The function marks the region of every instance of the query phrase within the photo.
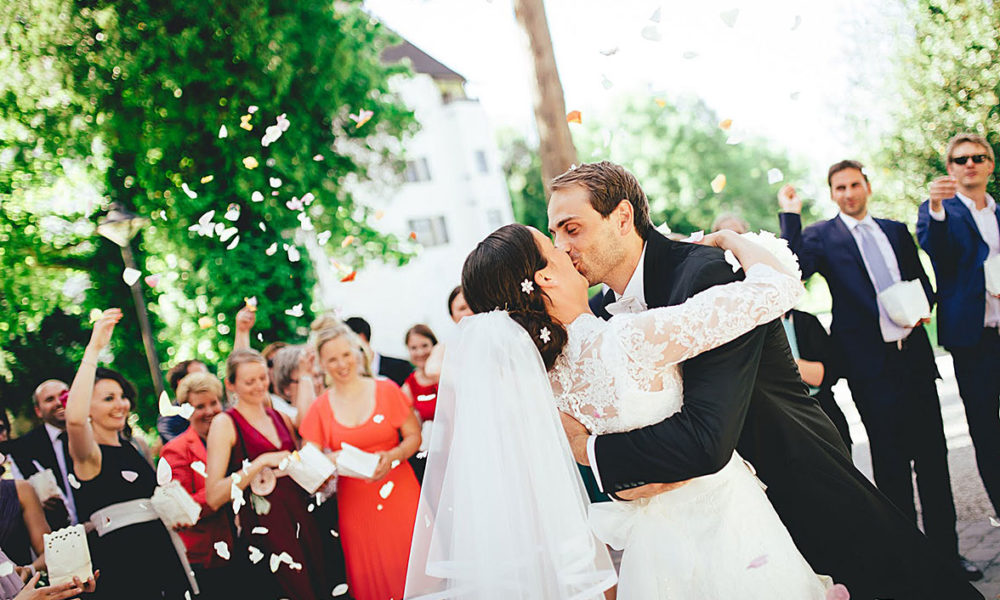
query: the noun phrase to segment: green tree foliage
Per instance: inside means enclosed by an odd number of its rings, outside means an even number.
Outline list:
[[[399,138],[415,126],[412,115],[388,89],[388,77],[405,69],[381,64],[379,54],[396,39],[361,10],[358,3],[314,0],[177,0],[168,3],[145,0],[15,0],[0,8],[0,230],[3,297],[0,301],[0,375],[23,390],[47,374],[15,368],[33,339],[32,352],[66,352],[36,335],[45,317],[63,308],[86,330],[86,316],[94,307],[121,306],[127,315],[115,335],[113,364],[139,385],[143,417],[152,418],[155,402],[118,248],[93,232],[101,210],[116,202],[150,221],[133,243],[147,296],[162,363],[197,357],[217,365],[231,349],[233,319],[246,297],[257,297],[259,341],[290,340],[302,335],[311,316],[313,276],[304,241],[314,235],[340,263],[356,267],[372,257],[403,261],[407,257],[401,241],[376,231],[369,209],[355,202],[345,183],[364,178],[369,169],[392,166]],[[26,399],[4,391],[7,404]],[[264,145],[265,133],[281,137]]]
[[[666,223],[672,230],[685,233],[710,228],[715,217],[724,212],[732,212],[746,219],[754,230],[776,228],[776,194],[782,183],[768,184],[768,170],[779,169],[785,180],[798,181],[802,172],[782,151],[774,150],[764,140],[748,139],[736,142],[720,126],[719,116],[701,100],[686,98],[670,101],[636,93],[617,102],[613,113],[592,115],[585,113],[582,126],[574,126],[574,141],[584,162],[609,160],[623,165],[636,175],[648,197],[654,224]],[[522,139],[512,138],[509,134],[500,140],[505,156],[503,163],[518,220],[537,227],[545,226],[545,200],[542,187],[533,183],[541,176],[537,155]],[[726,177],[726,185],[719,193],[713,192],[712,183],[720,174]]]
[[[914,207],[926,198],[928,181],[946,174],[944,152],[948,139],[957,133],[972,132],[985,135],[996,152],[1000,153],[1000,28],[1000,5],[990,0],[912,0],[909,7],[911,35],[898,36],[898,50],[895,79],[891,82],[892,96],[890,128],[884,139],[879,162],[887,166],[886,175],[890,178],[894,213],[907,222],[915,221]],[[1000,188],[994,178],[989,187],[990,194],[1000,198]]]

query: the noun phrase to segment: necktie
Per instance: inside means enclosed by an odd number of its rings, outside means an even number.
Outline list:
[[[865,258],[876,286],[876,292],[881,292],[896,282],[891,274],[877,243],[868,223],[859,223],[858,229]]]
[[[70,490],[66,489],[64,483],[66,475],[73,472],[73,466],[72,459],[69,452],[67,432],[63,431],[57,437],[61,444],[63,452],[64,462],[66,469],[66,473],[61,474],[58,481],[64,492],[67,494],[71,493]]]

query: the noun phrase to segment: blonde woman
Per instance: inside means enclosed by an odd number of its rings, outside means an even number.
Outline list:
[[[359,339],[346,325],[337,325],[318,333],[316,343],[320,363],[331,385],[311,406],[300,427],[302,437],[329,452],[334,459],[345,443],[379,456],[378,466],[370,479],[340,477],[338,484],[338,502],[340,517],[340,535],[344,551],[351,593],[356,600],[382,600],[402,597],[413,528],[419,494],[419,485],[407,460],[416,452],[420,444],[420,427],[406,397],[394,382],[361,375],[363,356]]]

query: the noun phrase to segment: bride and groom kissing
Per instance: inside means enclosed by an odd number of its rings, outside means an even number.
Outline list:
[[[854,466],[840,435],[802,383],[779,318],[803,293],[798,273],[761,245],[732,233],[711,234],[698,244],[669,241],[651,226],[646,198],[636,179],[621,166],[604,161],[575,168],[554,179],[547,213],[552,240],[521,225],[506,225],[483,240],[466,260],[462,276],[463,294],[476,315],[465,319],[445,356],[436,418],[411,551],[405,598],[597,598],[616,581],[604,544],[623,550],[617,597],[640,599],[790,598],[818,600],[848,591],[852,599],[983,598],[922,535]],[[573,459],[591,467],[601,487],[619,501],[588,507]],[[588,286],[604,282],[610,291],[587,302]],[[723,252],[732,252],[743,268],[736,273]]]

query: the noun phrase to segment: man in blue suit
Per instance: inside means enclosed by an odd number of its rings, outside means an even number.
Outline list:
[[[958,554],[955,508],[950,485],[946,442],[935,381],[937,373],[933,352],[923,325],[925,321],[901,324],[892,321],[877,294],[898,282],[920,280],[929,302],[933,302],[933,291],[917,255],[917,248],[905,224],[870,216],[867,205],[872,189],[860,162],[847,160],[831,165],[827,176],[832,198],[841,211],[836,217],[802,229],[801,202],[790,185],[779,192],[781,234],[798,257],[805,279],[818,271],[828,283],[833,300],[831,338],[868,435],[876,485],[916,525],[912,471],[916,470],[925,533],[943,556],[948,557],[972,581],[983,577],[980,571]]]
[[[976,134],[959,134],[951,139],[946,150],[948,176],[937,179],[930,185],[930,198],[920,206],[917,225],[918,241],[932,259],[939,289],[938,330],[939,343],[951,352],[981,477],[996,513],[1000,516],[1000,332],[1000,299],[986,290],[983,262],[1000,254],[1000,210],[986,189],[995,167],[994,152],[987,140]]]

